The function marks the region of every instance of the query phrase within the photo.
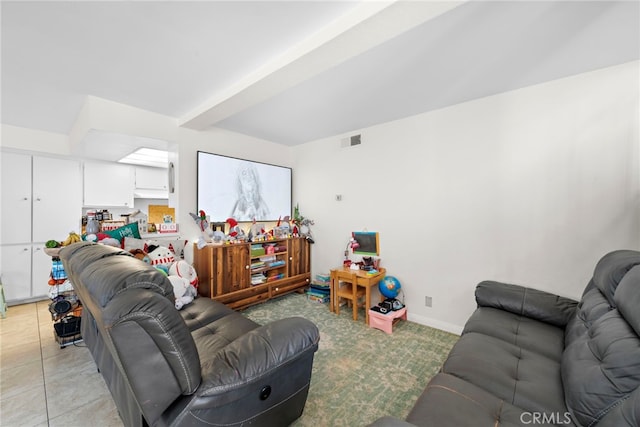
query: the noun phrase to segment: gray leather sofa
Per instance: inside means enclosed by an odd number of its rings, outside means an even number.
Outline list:
[[[478,307],[466,324],[460,338],[451,351],[440,372],[430,381],[405,421],[387,417],[377,420],[372,426],[494,427],[499,426],[524,426],[639,427],[640,420],[640,251],[621,250],[607,254],[598,262],[593,275],[579,302],[530,288],[495,282],[483,282],[478,285],[475,294]]]
[[[261,326],[221,304],[206,298],[198,298],[178,312],[174,306],[172,285],[161,272],[119,249],[91,243],[78,243],[61,249],[60,255],[67,273],[83,305],[81,328],[83,338],[109,388],[125,426],[180,426],[287,426],[301,415],[307,398],[314,354],[318,347],[319,333],[315,325],[304,318],[289,318]]]

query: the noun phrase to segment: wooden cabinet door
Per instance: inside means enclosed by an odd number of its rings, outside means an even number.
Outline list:
[[[1,176],[0,180],[1,186],[1,196],[2,210],[0,214],[2,244],[14,244],[31,242],[32,193],[31,188],[32,183],[31,176],[31,156],[13,153],[1,153]],[[81,210],[75,215],[81,215]]]
[[[310,272],[310,244],[305,238],[293,238],[288,240],[289,270],[288,276],[290,277]]]
[[[249,246],[244,244],[237,245],[226,245],[214,248],[213,252],[215,275],[215,280],[216,296],[222,295],[249,287],[250,285],[250,261]]]

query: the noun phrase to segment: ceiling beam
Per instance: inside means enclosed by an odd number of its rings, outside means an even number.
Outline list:
[[[294,47],[284,54],[267,63],[256,71],[240,80],[223,93],[213,97],[177,121],[180,126],[198,130],[202,130],[252,106],[258,104],[339,64],[464,3],[464,1],[410,1],[370,2],[364,1],[347,14],[336,20],[325,28]]]

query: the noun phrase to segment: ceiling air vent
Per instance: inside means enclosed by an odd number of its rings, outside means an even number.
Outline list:
[[[353,136],[341,139],[341,147],[346,148],[344,147],[349,147],[356,146],[361,144],[361,135],[359,134],[357,135],[353,135]]]

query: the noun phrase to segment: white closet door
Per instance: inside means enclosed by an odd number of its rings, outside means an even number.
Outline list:
[[[31,187],[32,183],[31,176],[31,156],[27,155],[11,153],[0,153],[1,163],[1,204],[0,221],[1,225],[0,244],[14,244],[31,242],[31,209],[32,197]]]

